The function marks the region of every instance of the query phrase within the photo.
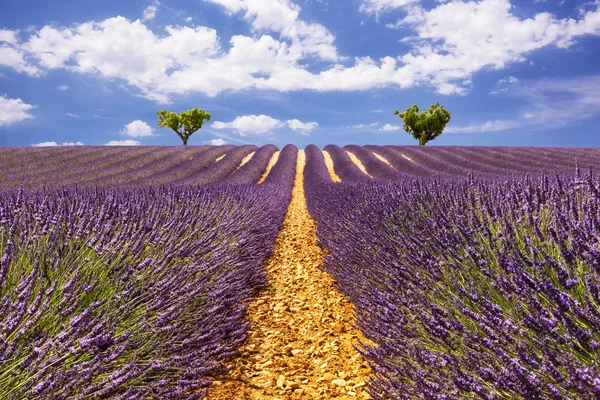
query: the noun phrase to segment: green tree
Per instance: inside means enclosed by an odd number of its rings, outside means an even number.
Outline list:
[[[397,109],[393,114],[398,116],[404,121],[404,130],[410,134],[419,141],[419,145],[423,145],[441,135],[446,125],[451,120],[451,113],[437,102],[423,112],[419,113],[419,108],[416,104],[401,114]]]
[[[201,109],[195,108],[194,109],[181,112],[182,113],[171,112],[164,110],[158,111],[157,114],[159,115],[158,124],[161,127],[167,127],[176,132],[183,142],[183,146],[187,145],[188,140],[191,135],[198,130],[201,129],[204,122],[210,120],[211,115]]]

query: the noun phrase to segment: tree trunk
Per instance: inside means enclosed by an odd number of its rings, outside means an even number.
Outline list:
[[[187,146],[187,143],[188,139],[186,138],[182,138],[183,144],[185,146]]]

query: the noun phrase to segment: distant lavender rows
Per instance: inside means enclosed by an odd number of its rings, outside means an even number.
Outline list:
[[[0,187],[0,399],[62,399],[107,398],[120,400],[145,398],[176,399],[202,399],[213,377],[224,373],[223,363],[233,357],[247,336],[246,304],[267,281],[262,263],[272,250],[290,200],[297,159],[297,147],[284,146],[275,165],[261,185],[244,184],[259,181],[276,147],[240,146],[173,148],[81,148],[0,150],[3,183]],[[203,185],[208,182],[227,179],[238,185]],[[238,170],[242,158],[256,150],[255,157]]]
[[[243,319],[247,302],[266,281],[262,263],[271,251],[289,202],[295,159],[288,158],[287,167],[275,172],[271,179],[280,181],[278,185],[206,186],[190,187],[65,189],[55,192],[0,192],[0,399],[136,398],[189,399],[202,398],[210,381],[207,376],[222,373],[223,362],[233,357],[247,335],[248,324]]]
[[[332,183],[319,148],[308,145],[305,184],[308,209],[317,222],[319,242],[329,253],[324,266],[356,307],[359,328],[376,346],[362,348],[374,371],[367,389],[375,399],[587,399],[600,399],[600,181],[591,168],[580,173],[574,163],[596,166],[593,150],[518,149],[478,149],[472,154],[464,148],[437,150],[366,146],[391,161],[426,160],[433,171],[454,156],[454,171],[431,178],[429,172],[393,180],[354,178],[357,169],[345,161],[348,170],[335,170],[341,176],[346,173],[346,183]],[[348,146],[345,150],[354,150],[373,176],[387,172],[357,147]],[[460,178],[464,166],[457,161],[472,155],[472,162],[486,167],[482,173]],[[511,176],[513,170],[529,172],[535,167],[541,174]],[[504,158],[505,163],[482,163],[488,153],[496,159]],[[346,159],[342,153],[329,147],[332,158]],[[508,169],[511,173],[500,175],[500,169]]]
[[[28,148],[0,148],[0,187],[19,187],[32,188],[44,186],[104,186],[111,185],[150,186],[159,184],[192,185],[212,183],[245,184],[257,183],[278,147],[269,144],[260,148],[252,145],[240,146],[221,146],[157,147],[112,147]],[[555,171],[559,174],[573,172],[576,162],[583,168],[591,166],[595,169],[600,168],[600,149],[570,148],[498,147],[368,146],[349,145],[342,148],[335,145],[327,145],[324,150],[330,152],[336,172],[344,182],[353,183],[372,180],[399,180],[410,178],[440,176],[459,178],[472,174],[491,177],[524,174],[537,175]],[[364,174],[350,159],[349,153],[355,155],[372,178]],[[239,168],[241,162],[248,154],[255,153],[248,163]]]
[[[144,187],[162,185],[191,186],[216,183],[233,184],[255,184],[261,179],[273,154],[280,149],[273,145],[267,145],[260,148],[252,145],[240,146],[220,146],[154,147],[82,147],[60,148],[0,148],[0,187],[9,188],[22,187],[26,189],[49,187],[77,186],[81,187],[118,186]],[[298,152],[296,146],[288,145],[281,152],[273,171],[285,169]],[[266,179],[266,183],[278,183],[278,178]],[[252,157],[242,166],[242,160],[252,153]]]

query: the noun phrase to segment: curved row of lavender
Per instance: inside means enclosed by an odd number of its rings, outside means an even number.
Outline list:
[[[88,186],[122,185],[149,186],[160,184],[172,184],[181,185],[219,183],[256,183],[277,148],[273,144],[260,147],[251,146],[227,146],[149,147],[132,148],[116,147],[26,148],[7,149],[0,147],[0,186],[33,188],[71,185]],[[349,153],[357,157],[374,179],[401,180],[405,178],[440,176],[462,179],[471,173],[484,176],[529,175],[543,174],[554,170],[561,174],[571,174],[577,160],[582,167],[592,166],[600,169],[600,149],[588,149],[493,147],[366,146],[348,145],[343,148],[329,144],[324,150],[329,152],[334,162],[334,169],[344,182],[357,182],[371,180],[350,160]],[[252,152],[256,152],[247,164],[238,169],[243,158]]]
[[[406,177],[395,181],[374,179],[366,183],[332,183],[318,147],[308,145],[305,184],[309,210],[317,222],[319,242],[329,253],[324,267],[338,283],[338,287],[356,305],[359,327],[374,346],[360,346],[374,370],[368,390],[374,399],[598,399],[600,394],[600,181],[590,173],[583,179],[573,169],[570,175],[555,175],[551,172],[536,177],[487,175],[459,180],[451,177],[424,178]],[[566,167],[577,158],[593,163],[584,151],[570,158],[563,158]],[[547,153],[554,164],[563,154]],[[527,155],[526,151],[497,153]],[[438,151],[421,153],[432,157]],[[420,154],[410,153],[413,160]]]
[[[514,175],[541,175],[556,171],[560,174],[570,175],[575,169],[577,161],[583,167],[600,168],[600,149],[576,148],[494,147],[416,146],[380,146],[368,145],[363,147],[348,145],[343,149],[354,154],[361,161],[368,173],[377,179],[396,179],[441,176],[448,178],[464,178],[471,173],[487,177]],[[357,182],[361,180],[349,178],[345,182]],[[383,157],[385,161],[378,159],[375,155]],[[342,164],[348,160],[341,160]]]
[[[247,336],[248,323],[244,319],[246,304],[267,281],[262,263],[271,252],[290,200],[296,164],[297,147],[286,145],[264,183],[257,185],[196,185],[202,180],[221,179],[235,170],[252,147],[227,147],[178,149],[166,148],[125,149],[61,149],[50,153],[35,150],[32,163],[55,178],[45,180],[31,168],[10,170],[17,176],[29,179],[31,189],[17,191],[10,185],[0,187],[0,399],[160,398],[164,399],[203,398],[213,377],[223,373],[224,362],[234,356]],[[1,164],[17,166],[23,154],[0,153]],[[252,170],[246,169],[245,175],[261,178],[264,166],[256,162]],[[89,180],[94,170],[98,186],[89,188],[73,186]],[[181,178],[170,185],[160,185],[169,175]],[[130,160],[125,169],[121,163]]]

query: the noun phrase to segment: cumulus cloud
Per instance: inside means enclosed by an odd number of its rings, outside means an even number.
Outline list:
[[[139,146],[140,142],[139,141],[131,140],[114,140],[104,144],[107,146]]]
[[[522,18],[512,13],[512,6],[509,0],[490,0],[472,1],[452,0],[426,11],[420,6],[409,6],[407,16],[389,27],[413,28],[417,34],[403,40],[413,44],[413,51],[399,58],[405,65],[404,69],[418,80],[430,83],[437,87],[438,92],[444,94],[464,94],[468,88],[460,82],[485,67],[500,69],[511,63],[526,61],[526,55],[535,50],[552,45],[561,48],[566,48],[572,45],[577,37],[587,34],[600,35],[600,2],[596,2],[590,9],[582,13],[579,19],[559,19],[548,12],[538,13],[529,18]]]
[[[250,26],[253,35],[235,35],[229,38],[219,38],[215,29],[201,26],[166,26],[163,32],[154,33],[140,20],[132,21],[119,17],[65,27],[45,26],[33,33],[20,45],[15,34],[2,34],[12,42],[0,44],[0,63],[29,74],[38,74],[48,70],[59,69],[111,79],[121,79],[140,91],[139,95],[157,102],[168,103],[173,96],[196,92],[214,96],[225,91],[236,91],[250,89],[283,91],[308,90],[325,91],[354,91],[392,86],[407,88],[416,85],[431,85],[439,94],[466,94],[470,88],[472,75],[485,68],[502,69],[511,63],[524,61],[529,53],[547,46],[567,48],[581,35],[600,35],[600,2],[591,3],[579,17],[560,19],[545,11],[526,18],[513,14],[509,0],[452,1],[438,2],[429,10],[403,0],[364,0],[364,11],[378,12],[402,6],[406,9],[406,17],[391,26],[411,29],[414,33],[401,39],[412,48],[408,53],[375,59],[368,56],[347,60],[338,54],[334,36],[323,26],[301,18],[301,8],[290,0],[204,0],[221,6],[230,15],[241,13]]]
[[[333,44],[335,37],[321,24],[307,22],[299,18],[301,7],[287,0],[204,0],[222,6],[228,13],[233,14],[240,12],[245,12],[244,18],[251,24],[251,28],[256,32],[275,32],[280,34],[282,38],[289,39],[292,43],[290,49],[299,59],[305,56],[315,56],[323,60],[334,61],[340,59],[336,48]]]
[[[360,11],[366,13],[377,14],[406,6],[406,5],[420,1],[418,0],[363,0],[359,8]]]
[[[77,114],[75,114],[67,112],[66,114],[65,112],[65,115],[73,118],[77,118],[81,117]]]
[[[399,126],[392,125],[388,123],[379,129],[379,131],[396,131],[402,129],[402,128],[403,127]]]
[[[287,120],[286,122],[290,128],[294,131],[299,131],[303,135],[307,135],[319,125],[317,122],[306,122],[304,123],[297,119],[293,119],[291,120]]]
[[[62,144],[58,144],[58,143],[54,141],[51,141],[47,142],[43,142],[31,145],[34,147],[44,147],[65,146],[82,146],[85,144],[84,143],[80,141],[76,142],[63,142]]]
[[[263,114],[260,115],[250,115],[237,117],[231,122],[226,123],[220,121],[216,121],[212,124],[212,128],[217,129],[233,129],[239,132],[241,136],[245,136],[248,134],[263,134],[286,125],[283,122],[279,120]]]
[[[156,7],[160,4],[157,0],[154,4],[148,6],[144,9],[143,14],[142,20],[145,21],[154,19],[158,10],[158,7]]]
[[[216,146],[221,146],[226,144],[228,143],[224,140],[219,138],[217,139],[213,139],[209,141],[209,144]]]
[[[25,73],[29,75],[38,75],[42,72],[38,68],[29,64],[25,59],[25,52],[19,49],[6,45],[0,44],[0,66],[4,66],[13,68],[16,72],[21,73]]]
[[[10,30],[0,29],[0,43],[12,44],[16,44],[18,41],[17,37],[18,31],[14,31]]]
[[[146,123],[140,120],[136,120],[126,125],[121,131],[120,134],[134,138],[139,138],[153,136],[153,128]]]
[[[59,86],[56,88],[60,91],[65,91],[69,90],[70,86],[64,84]]]
[[[517,78],[513,76],[509,76],[499,80],[497,83],[497,85],[509,84],[513,84],[518,82],[519,81],[518,78]]]
[[[19,98],[15,99],[8,98],[4,95],[0,97],[0,126],[6,126],[28,119],[34,119],[35,117],[28,112],[37,107],[38,106],[25,103]]]

